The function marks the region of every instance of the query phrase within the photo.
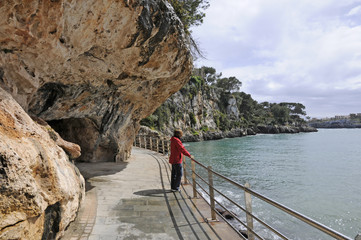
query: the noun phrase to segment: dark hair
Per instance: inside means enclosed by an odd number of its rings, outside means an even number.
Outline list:
[[[175,129],[174,132],[174,137],[176,137],[181,138],[183,134],[182,130],[180,129]]]

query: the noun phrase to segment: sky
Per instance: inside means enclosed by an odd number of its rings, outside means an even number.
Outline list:
[[[225,77],[236,76],[242,83],[241,91],[251,94],[253,98],[259,102],[296,102],[304,104],[308,116],[320,118],[353,113],[361,113],[361,0],[209,0],[210,6],[205,12],[206,16],[202,25],[192,28],[192,35],[204,53],[205,59],[198,58],[195,62],[195,67],[207,66],[213,67]]]

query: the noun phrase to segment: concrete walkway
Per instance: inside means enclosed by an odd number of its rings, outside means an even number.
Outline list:
[[[211,217],[208,205],[201,199],[189,199],[187,194],[192,193],[188,186],[183,186],[182,193],[169,191],[170,168],[165,157],[160,154],[148,150],[137,148],[133,148],[132,156],[128,163],[94,163],[78,164],[79,169],[87,180],[87,187],[86,198],[82,205],[77,218],[70,226],[62,239],[67,240],[85,239],[94,240],[149,239],[239,239],[238,234],[225,223],[221,221],[208,223],[203,219]]]

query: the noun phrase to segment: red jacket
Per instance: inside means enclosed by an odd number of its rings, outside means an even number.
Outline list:
[[[172,137],[171,140],[171,153],[169,159],[169,163],[174,164],[178,164],[182,163],[183,154],[189,157],[191,157],[190,153],[186,150],[182,143],[180,139],[176,137]]]

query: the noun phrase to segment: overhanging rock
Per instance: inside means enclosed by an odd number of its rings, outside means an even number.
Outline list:
[[[139,128],[139,121],[151,113],[172,94],[180,89],[189,78],[192,66],[192,60],[182,25],[167,1],[121,1],[105,0],[100,4],[97,0],[81,1],[40,1],[36,0],[24,1],[12,1],[0,4],[0,86],[11,94],[18,103],[31,115],[35,115],[47,121],[67,140],[79,144],[83,149],[80,161],[119,161],[129,154],[132,145],[134,134]]]

